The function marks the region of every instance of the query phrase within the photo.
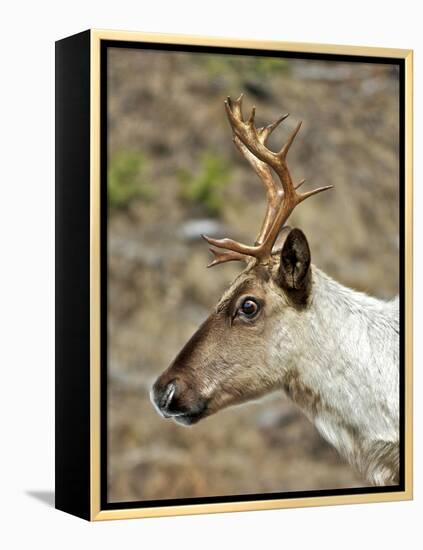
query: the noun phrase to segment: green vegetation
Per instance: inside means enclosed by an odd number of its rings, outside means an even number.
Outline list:
[[[290,68],[288,60],[279,58],[271,57],[259,57],[255,59],[255,63],[253,69],[256,74],[264,77],[272,75],[279,73],[288,73]]]
[[[219,216],[223,211],[224,201],[221,190],[227,183],[230,177],[230,168],[224,159],[215,153],[207,152],[201,156],[199,169],[196,174],[184,169],[179,171],[178,176],[181,187],[180,197],[189,204],[200,206],[208,216]]]
[[[223,77],[238,80],[246,80],[250,79],[254,80],[267,77],[279,73],[288,73],[290,65],[288,60],[274,57],[258,57],[238,56],[216,55],[209,55],[200,60],[205,64],[208,74],[212,77]],[[197,56],[197,62],[199,61]]]
[[[138,151],[123,150],[114,154],[109,162],[108,177],[108,202],[110,210],[117,209],[126,209],[134,199],[152,200],[153,190],[151,185],[146,178],[146,160],[144,155]]]

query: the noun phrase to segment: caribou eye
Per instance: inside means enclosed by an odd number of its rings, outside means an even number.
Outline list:
[[[241,305],[239,309],[240,313],[244,316],[248,318],[253,318],[258,312],[260,308],[259,304],[253,299],[251,298],[246,298]]]

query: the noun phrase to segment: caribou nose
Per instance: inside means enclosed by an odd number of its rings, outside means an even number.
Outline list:
[[[172,380],[165,388],[161,397],[160,398],[159,406],[162,411],[167,411],[171,406],[172,401],[175,395],[176,389],[176,383]]]
[[[177,390],[177,380],[172,380],[163,386],[157,383],[153,386],[152,397],[153,402],[159,410],[162,415],[166,417],[172,416],[171,408],[172,402],[176,396]]]

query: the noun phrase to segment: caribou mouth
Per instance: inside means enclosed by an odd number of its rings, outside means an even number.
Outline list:
[[[206,416],[202,413],[198,413],[200,414],[183,414],[175,415],[171,417],[175,422],[184,426],[190,426],[196,423]]]
[[[208,416],[207,407],[207,403],[205,403],[198,408],[191,411],[185,412],[176,413],[167,415],[167,418],[170,418],[175,421],[175,422],[184,426],[190,426],[200,421],[204,417]]]

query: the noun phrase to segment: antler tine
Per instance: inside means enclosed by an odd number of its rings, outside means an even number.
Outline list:
[[[255,256],[256,246],[248,246],[228,238],[216,239],[209,237],[205,235],[200,236],[209,243],[209,244],[218,248],[222,248],[236,253],[245,256]]]
[[[259,138],[263,145],[266,145],[267,140],[271,134],[279,125],[282,122],[289,116],[289,113],[285,114],[280,117],[274,122],[264,127],[258,129],[257,132]]]
[[[282,159],[286,159],[287,154],[292,144],[302,125],[302,121],[300,121],[297,125],[296,127],[289,137],[288,140],[279,153],[279,155]]]
[[[309,197],[317,194],[322,192],[326,190],[332,189],[334,187],[333,185],[330,185],[326,186],[320,187],[310,191],[299,194],[299,197],[298,204],[302,202]],[[300,184],[296,186],[296,189],[300,186],[301,182],[300,183]]]
[[[239,97],[235,100],[230,100],[232,99],[228,96],[226,101],[225,102],[227,101],[230,106],[231,109],[234,113],[236,117],[242,120],[243,120],[242,105],[244,95],[241,93]]]
[[[247,261],[247,256],[233,252],[227,251],[219,252],[213,248],[209,248],[210,252],[213,252],[214,258],[207,266],[208,269],[222,263],[233,261]],[[206,240],[208,239],[204,236],[202,236]]]
[[[276,153],[267,148],[266,141],[273,131],[288,115],[283,116],[273,123],[265,127],[257,129],[254,123],[255,115],[255,106],[252,110],[248,120],[244,121],[242,113],[242,94],[237,100],[233,101],[229,98],[225,101],[225,107],[229,121],[233,131],[233,141],[243,155],[247,159],[264,183],[267,193],[267,208],[265,218],[255,246],[248,246],[230,239],[213,239],[204,236],[205,240],[217,248],[226,249],[226,253],[218,253],[213,250],[216,259],[209,265],[215,265],[227,261],[243,259],[247,256],[255,257],[259,262],[265,263],[271,255],[273,246],[281,229],[296,206],[311,196],[331,188],[332,186],[321,187],[304,193],[296,191],[304,183],[304,179],[294,186],[286,161],[287,154],[299,131],[302,123],[298,124],[280,151]],[[274,170],[280,181],[281,187],[278,186],[273,178],[270,168]]]

